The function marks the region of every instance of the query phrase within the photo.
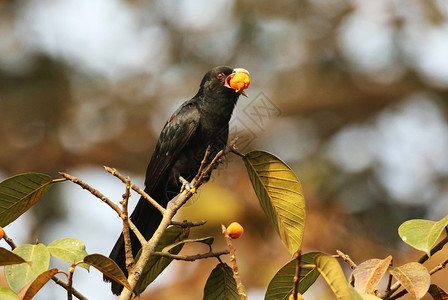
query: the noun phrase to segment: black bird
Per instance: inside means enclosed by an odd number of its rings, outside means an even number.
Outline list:
[[[226,147],[228,137],[229,123],[234,107],[240,95],[245,95],[243,90],[250,84],[246,82],[242,88],[232,89],[230,81],[236,74],[243,73],[250,74],[245,69],[239,68],[234,69],[226,66],[218,66],[206,73],[201,82],[199,90],[193,98],[183,103],[173,114],[166,123],[162,130],[156,146],[146,171],[145,192],[165,208],[170,199],[179,193],[181,186],[179,182],[179,175],[190,182],[197,173],[207,147],[211,146],[210,160],[221,150]],[[130,218],[146,239],[150,239],[159,225],[162,218],[161,213],[144,198],[140,199]],[[109,257],[114,260],[126,275],[125,256],[123,234],[120,235]],[[141,247],[139,241],[131,231],[132,251],[134,258]],[[121,293],[123,286],[112,280],[111,290],[116,296]],[[105,281],[111,281],[108,277],[104,277]]]

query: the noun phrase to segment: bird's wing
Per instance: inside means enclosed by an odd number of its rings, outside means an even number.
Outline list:
[[[145,183],[146,187],[145,189],[149,194],[156,189],[164,178],[166,179],[167,172],[172,164],[176,161],[180,151],[183,149],[195,132],[199,124],[200,114],[195,101],[191,100],[184,103],[171,117],[167,122],[161,132],[159,139],[147,168]]]

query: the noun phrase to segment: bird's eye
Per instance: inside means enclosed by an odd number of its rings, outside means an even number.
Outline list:
[[[218,79],[220,79],[224,78],[225,75],[223,73],[219,73],[217,76]]]

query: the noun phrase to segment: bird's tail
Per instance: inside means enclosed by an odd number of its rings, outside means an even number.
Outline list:
[[[162,215],[159,210],[152,205],[145,199],[141,197],[135,209],[130,218],[134,224],[139,230],[147,241],[151,238],[162,220]],[[126,268],[124,242],[123,234],[121,234],[116,243],[109,256],[113,260],[115,261],[127,277],[128,273]],[[134,233],[130,231],[132,251],[133,257],[135,257],[141,248],[141,244]],[[111,289],[114,295],[119,295],[123,289],[122,285],[112,280],[106,276],[102,277],[106,281],[111,282]]]

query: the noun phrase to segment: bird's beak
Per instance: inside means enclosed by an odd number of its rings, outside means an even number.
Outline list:
[[[232,73],[232,74],[227,77],[225,81],[225,85],[230,88],[234,89],[235,91],[236,92],[246,97],[248,97],[244,90],[249,87],[250,83],[249,73],[246,69],[242,68],[235,68]]]

